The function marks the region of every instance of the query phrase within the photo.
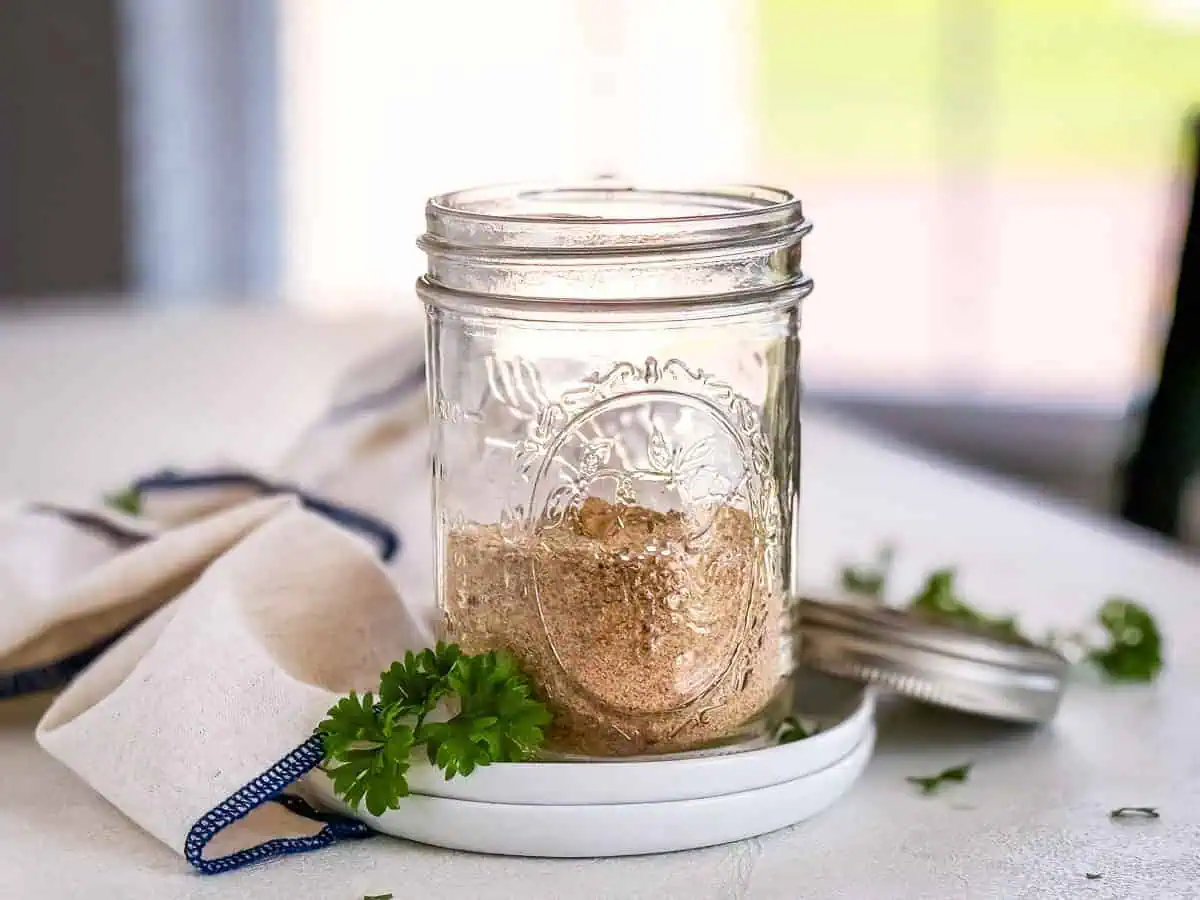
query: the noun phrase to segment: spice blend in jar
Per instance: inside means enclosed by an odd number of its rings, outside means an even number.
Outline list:
[[[467,525],[450,532],[447,560],[446,622],[448,634],[470,654],[503,646],[513,652],[541,690],[555,717],[549,737],[551,747],[562,752],[614,756],[687,749],[723,740],[752,728],[779,690],[781,593],[758,585],[763,578],[752,519],[746,511],[728,505],[715,508],[703,535],[694,538],[683,514],[609,502],[593,497],[562,521],[513,538],[492,525]]]

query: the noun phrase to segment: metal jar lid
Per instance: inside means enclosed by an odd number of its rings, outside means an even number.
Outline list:
[[[1060,654],[1028,642],[1004,640],[979,630],[938,622],[898,609],[801,599],[796,609],[798,632],[797,661],[826,673],[885,687],[914,699],[975,714],[1018,722],[1043,723],[1053,718],[1062,697],[1068,663]]]

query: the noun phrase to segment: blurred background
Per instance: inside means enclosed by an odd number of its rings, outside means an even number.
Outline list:
[[[791,187],[817,225],[805,255],[818,287],[804,311],[805,375],[810,400],[925,447],[1047,488],[1071,502],[1118,511],[1122,462],[1140,440],[1141,413],[1156,387],[1179,284],[1195,164],[1187,118],[1200,99],[1200,0],[441,0],[5,0],[0,6],[0,329],[21,317],[135,307],[139,312],[208,306],[295,309],[332,322],[379,314],[416,323],[421,313],[410,286],[423,265],[414,245],[427,195],[480,182],[611,176],[679,181],[750,180]],[[1160,431],[1177,436],[1142,468],[1174,467],[1159,492],[1186,493],[1200,410],[1179,400]],[[1176,521],[1130,516],[1195,543],[1200,536],[1200,500]],[[1200,339],[1175,355],[1200,362]]]

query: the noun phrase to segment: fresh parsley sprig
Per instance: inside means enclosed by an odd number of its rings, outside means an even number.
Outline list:
[[[541,745],[551,717],[546,707],[533,697],[532,685],[508,652],[495,651],[473,656],[463,654],[456,645],[439,643],[436,648],[408,654],[381,674],[378,695],[351,693],[334,704],[317,728],[324,745],[323,767],[331,778],[335,793],[353,808],[364,805],[373,816],[398,807],[400,800],[409,794],[407,775],[413,750],[423,745],[431,763],[444,770],[447,780],[493,763],[529,759]],[[458,711],[447,721],[430,722],[426,720],[443,701]]]
[[[368,692],[360,697],[354,692],[338,701],[329,711],[319,728],[324,740],[324,766],[332,781],[335,793],[354,808],[364,804],[372,814],[379,815],[389,808],[396,808],[398,801],[409,793],[406,775],[415,738],[414,728],[397,720],[406,712],[396,707],[387,707],[376,703],[372,693]]]

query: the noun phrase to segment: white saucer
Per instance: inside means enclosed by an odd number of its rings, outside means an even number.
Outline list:
[[[498,764],[476,770],[470,777],[446,780],[440,771],[423,760],[414,762],[407,778],[413,793],[436,797],[491,803],[557,805],[637,803],[694,799],[742,792],[778,784],[818,772],[849,754],[862,740],[873,724],[874,694],[861,686],[813,675],[798,700],[805,717],[820,721],[823,731],[807,739],[783,745],[735,745],[720,751],[618,760],[556,761]]]
[[[863,739],[844,757],[818,772],[756,789],[703,798],[658,802],[564,805],[484,803],[413,794],[402,801],[400,808],[375,818],[362,810],[354,814],[377,830],[397,837],[459,850],[515,856],[562,857],[617,856],[669,852],[731,842],[770,832],[803,821],[827,808],[850,789],[863,770],[874,748],[874,726],[868,723]],[[328,781],[313,779],[313,787],[325,803],[344,812],[350,812],[330,794]],[[608,764],[584,764],[603,768]],[[761,753],[746,753],[756,759]]]

